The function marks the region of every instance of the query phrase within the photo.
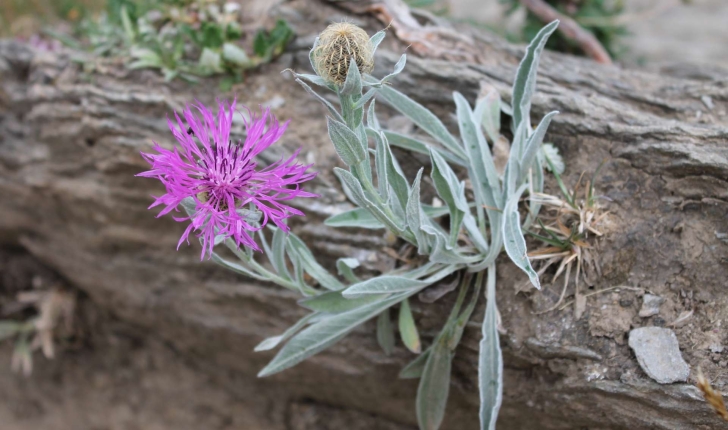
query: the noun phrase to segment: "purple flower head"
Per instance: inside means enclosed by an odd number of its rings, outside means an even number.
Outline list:
[[[287,159],[282,159],[260,170],[254,158],[278,140],[285,132],[288,122],[281,125],[267,108],[258,117],[250,114],[245,123],[247,134],[244,142],[233,142],[229,136],[237,100],[233,100],[232,104],[218,101],[219,109],[216,116],[200,102],[182,111],[187,127],[175,112],[176,123],[168,119],[169,127],[179,144],[169,151],[154,142],[155,153],[141,153],[145,160],[150,163],[151,169],[136,176],[157,178],[165,185],[166,193],[156,199],[150,207],[165,205],[158,217],[177,209],[184,199],[195,205],[194,213],[188,217],[175,217],[176,221],[192,220],[178,243],[178,248],[194,229],[203,242],[201,258],[211,255],[216,236],[234,239],[237,245],[260,250],[250,233],[262,229],[270,220],[281,230],[288,232],[289,228],[284,221],[294,215],[305,216],[301,211],[282,203],[297,197],[318,197],[300,189],[301,184],[315,177],[316,173],[306,173],[310,166],[295,162],[300,149]],[[259,222],[253,221],[246,207],[253,207],[261,214]]]

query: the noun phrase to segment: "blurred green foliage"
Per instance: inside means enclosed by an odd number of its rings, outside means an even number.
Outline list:
[[[620,37],[628,34],[626,27],[617,19],[625,14],[625,5],[624,0],[544,0],[550,5],[563,14],[573,19],[589,32],[593,33],[600,42],[613,58],[617,58],[624,52],[625,48],[620,42]],[[557,32],[548,41],[547,48],[572,54],[583,55],[581,48],[575,43],[565,38],[561,33]],[[526,15],[526,19],[519,36],[520,41],[530,41],[544,25],[542,20],[529,11]],[[509,7],[509,14],[521,7],[519,0],[499,0]]]
[[[57,31],[58,26],[47,26],[43,33],[75,49],[86,50],[97,56],[123,58],[130,69],[149,68],[158,69],[168,81],[178,77],[193,82],[199,77],[221,74],[227,75],[222,85],[227,88],[242,79],[245,71],[267,62],[280,55],[293,36],[293,32],[284,20],[279,20],[271,30],[262,29],[253,34],[246,34],[240,23],[242,3],[220,0],[91,0],[1,0],[13,2],[13,7],[0,7],[4,20],[30,17],[43,24],[60,18],[72,23],[72,31]]]

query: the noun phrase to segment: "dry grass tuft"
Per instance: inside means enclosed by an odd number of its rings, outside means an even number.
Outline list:
[[[585,303],[584,297],[580,297],[579,284],[582,277],[586,283],[602,275],[596,248],[590,244],[590,239],[604,235],[603,229],[608,213],[603,209],[594,193],[594,182],[599,170],[598,168],[591,179],[582,187],[584,174],[582,174],[573,191],[568,190],[558,174],[554,173],[562,195],[553,195],[542,193],[534,193],[531,198],[531,205],[538,204],[543,206],[545,215],[538,217],[538,228],[528,233],[547,245],[528,254],[531,260],[545,261],[538,270],[540,277],[551,265],[560,264],[551,282],[556,282],[560,276],[564,274],[564,285],[558,302],[550,308],[537,313],[545,313],[559,308],[565,297],[573,266],[575,266],[575,288],[576,318],[579,319],[584,309]]]
[[[697,377],[697,386],[701,391],[706,401],[713,409],[724,421],[728,421],[728,411],[726,408],[722,395],[718,392],[714,390],[708,381],[704,376],[700,368],[699,367]]]

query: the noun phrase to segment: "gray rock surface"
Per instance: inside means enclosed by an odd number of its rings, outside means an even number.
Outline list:
[[[659,314],[660,310],[660,306],[664,303],[664,298],[656,295],[649,294],[645,294],[643,298],[643,303],[641,308],[639,312],[639,316],[645,318],[653,316]]]
[[[629,337],[629,345],[634,351],[641,367],[649,377],[662,384],[667,384],[686,381],[691,371],[681,354],[676,336],[672,330],[658,327],[642,327],[631,331]]]

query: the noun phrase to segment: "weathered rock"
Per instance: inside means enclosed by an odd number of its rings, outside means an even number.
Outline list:
[[[396,372],[413,357],[400,348],[389,358],[378,349],[372,325],[365,325],[329,350],[263,383],[254,378],[273,354],[254,354],[251,349],[265,337],[279,334],[304,314],[293,293],[230,273],[210,263],[200,263],[197,246],[173,250],[184,227],[168,218],[157,219],[146,209],[160,184],[132,176],[147,167],[139,155],[154,140],[167,145],[172,142],[164,116],[197,97],[206,103],[221,95],[216,80],[204,80],[197,86],[165,81],[154,71],[129,71],[112,65],[89,76],[66,55],[38,58],[17,42],[1,42],[0,57],[0,243],[21,246],[86,293],[94,303],[137,328],[137,335],[156,338],[216,383],[242,398],[258,398],[269,405],[296,405],[307,399],[342,410],[352,409],[406,425],[414,424],[415,381],[397,381]],[[583,171],[590,175],[606,160],[596,186],[598,194],[608,197],[611,226],[598,248],[602,272],[595,289],[634,284],[666,297],[672,287],[699,290],[717,306],[727,305],[724,282],[728,275],[728,246],[715,233],[725,231],[725,214],[728,210],[728,120],[724,76],[701,73],[697,80],[596,65],[587,60],[547,52],[542,59],[533,107],[534,121],[550,110],[559,110],[546,137],[562,151],[568,168],[563,180],[572,187]],[[596,428],[645,430],[708,429],[716,426],[713,414],[689,386],[663,386],[644,380],[628,384],[618,380],[623,368],[634,364],[626,349],[617,344],[636,310],[605,321],[589,320],[598,336],[589,336],[589,326],[560,311],[536,316],[526,295],[510,293],[524,278],[511,264],[499,263],[498,304],[503,319],[506,387],[498,430],[533,428],[550,429]],[[274,113],[292,121],[279,149],[290,151],[300,146],[321,173],[312,190],[325,196],[306,207],[308,223],[292,226],[330,269],[338,257],[376,258],[383,268],[393,263],[381,249],[388,245],[377,233],[331,229],[319,223],[324,217],[347,206],[331,170],[340,163],[326,136],[325,110],[280,70],[290,67],[303,71],[309,68],[307,50],[328,19],[344,13],[318,0],[284,1],[280,9],[299,35],[286,62],[270,64],[235,88],[240,101],[254,107],[278,95],[286,100]],[[408,30],[399,19],[378,51],[375,75],[385,74],[410,44],[406,70],[393,81],[398,89],[432,108],[456,134],[451,91],[458,90],[473,102],[484,80],[510,102],[510,85],[524,49],[466,27],[453,31]],[[468,327],[454,362],[453,388],[443,429],[477,429],[477,353],[480,330]],[[604,381],[588,381],[580,359],[569,360],[563,373],[554,373],[546,363],[564,358],[537,357],[522,344],[530,337],[549,345],[579,345],[604,357]],[[451,294],[432,304],[411,303],[427,344],[450,312]],[[599,295],[589,297],[585,315],[610,316],[619,303]],[[402,168],[411,181],[423,163],[421,158],[398,150]],[[340,6],[378,12],[387,1],[337,2]],[[371,33],[391,22],[385,14],[379,22],[364,14],[361,19]],[[715,366],[693,351],[685,349],[691,365]],[[710,96],[716,108],[698,118],[695,113],[706,109],[701,97]],[[690,322],[707,318],[699,305]],[[419,34],[426,43],[396,39]],[[450,34],[452,46],[439,45],[442,34]],[[292,428],[278,421],[266,430]],[[678,336],[688,336],[688,327],[675,328]],[[377,104],[384,122],[389,111]],[[482,302],[473,319],[482,318]]]
[[[664,298],[655,295],[649,294],[645,294],[643,298],[643,303],[641,308],[639,312],[639,317],[645,318],[653,316],[659,314],[660,310],[660,306],[664,303]]]
[[[647,375],[659,383],[666,384],[686,381],[690,372],[690,368],[684,360],[680,351],[678,341],[673,330],[657,327],[642,327],[631,331],[629,337],[629,345],[634,351],[640,365]]]

